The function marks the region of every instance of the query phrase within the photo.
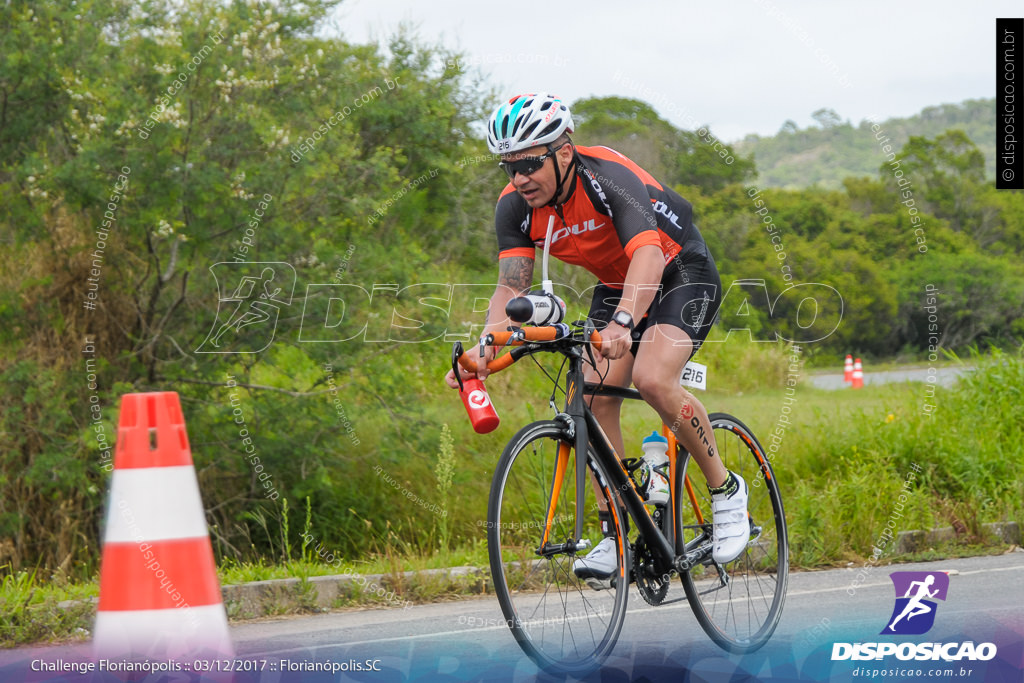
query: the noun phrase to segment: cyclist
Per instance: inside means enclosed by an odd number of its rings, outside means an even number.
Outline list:
[[[586,380],[624,387],[633,384],[699,464],[712,496],[715,560],[723,564],[736,558],[747,544],[750,532],[746,514],[747,486],[741,477],[723,467],[705,407],[680,384],[681,371],[706,337],[720,302],[721,286],[714,262],[692,218],[692,205],[626,157],[606,147],[577,147],[568,136],[575,128],[567,105],[548,94],[523,94],[499,105],[488,120],[487,139],[490,152],[501,155],[500,164],[511,180],[498,198],[495,220],[499,251],[499,284],[490,300],[483,335],[508,328],[505,306],[512,296],[528,293],[533,280],[535,247],[544,247],[550,215],[558,216],[550,242],[550,254],[565,262],[582,266],[599,278],[588,315],[603,332],[597,367],[587,366]],[[574,572],[594,587],[607,587],[616,566],[611,512],[603,508],[598,512],[605,538],[587,555],[574,561]],[[591,408],[621,458],[624,451],[619,417],[622,399],[595,395]],[[451,370],[445,380],[452,388],[459,386]],[[480,364],[493,358],[496,351],[490,346]],[[484,379],[489,371],[481,367],[475,375]],[[465,378],[474,374],[459,368]]]

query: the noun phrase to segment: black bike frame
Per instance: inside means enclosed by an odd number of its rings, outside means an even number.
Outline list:
[[[592,446],[598,459],[604,466],[611,481],[605,483],[614,491],[612,505],[616,505],[616,498],[621,499],[654,557],[658,573],[665,573],[674,568],[676,555],[672,546],[655,524],[635,489],[633,482],[621,463],[603,430],[584,400],[584,396],[593,385],[586,384],[584,379],[582,350],[575,346],[569,353],[570,365],[567,375],[566,390],[566,413],[572,419],[575,429],[576,475],[576,516],[575,537],[577,543],[583,536],[583,515],[586,480],[588,445]],[[672,508],[679,504],[677,500],[672,500]],[[623,393],[623,397],[635,397]]]

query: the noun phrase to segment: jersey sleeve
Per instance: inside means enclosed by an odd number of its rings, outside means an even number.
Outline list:
[[[535,258],[535,246],[530,236],[530,226],[531,212],[529,207],[515,191],[506,188],[497,203],[495,211],[495,227],[498,244],[499,258],[520,257]]]
[[[632,259],[634,253],[640,246],[653,245],[661,248],[661,240],[648,189],[642,179],[623,165],[605,160],[601,162],[599,169],[595,174],[604,191],[607,203],[613,212],[613,223],[621,244],[628,258]]]

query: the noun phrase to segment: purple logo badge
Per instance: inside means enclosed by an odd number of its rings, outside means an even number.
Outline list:
[[[918,635],[923,634],[930,630],[934,623],[937,604],[932,599],[945,600],[949,585],[949,576],[943,572],[908,572],[891,572],[890,577],[894,584],[896,597],[894,609],[886,627],[880,634]]]

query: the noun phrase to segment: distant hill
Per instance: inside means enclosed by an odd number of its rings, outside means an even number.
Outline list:
[[[871,128],[872,122],[864,120],[856,128],[848,120],[843,122],[833,110],[822,109],[812,115],[818,124],[801,130],[791,121],[787,121],[774,137],[750,135],[733,145],[743,155],[753,155],[759,175],[757,181],[760,186],[799,188],[817,184],[822,187],[839,188],[843,178],[850,176],[876,176],[884,158]],[[951,128],[961,128],[985,155],[987,176],[994,178],[995,152],[995,99],[980,99],[928,107],[910,118],[893,118],[878,122],[897,149],[901,148],[912,135],[932,138]]]

